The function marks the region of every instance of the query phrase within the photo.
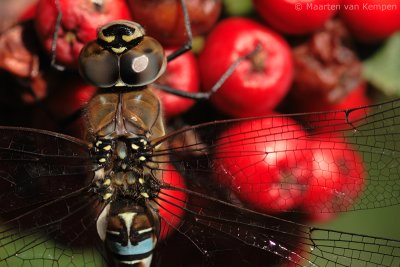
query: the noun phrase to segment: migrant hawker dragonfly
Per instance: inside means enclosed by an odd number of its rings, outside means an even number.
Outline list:
[[[87,79],[102,88],[88,104],[86,111],[88,139],[84,140],[61,134],[42,130],[13,127],[0,127],[0,215],[1,221],[0,244],[0,266],[7,266],[172,266],[398,266],[400,262],[400,241],[313,227],[304,224],[301,208],[296,207],[279,216],[262,212],[250,205],[240,195],[241,189],[235,184],[236,174],[252,179],[247,171],[258,169],[267,162],[278,165],[277,155],[306,154],[313,150],[325,150],[358,151],[365,165],[366,184],[359,200],[351,205],[347,204],[353,189],[360,181],[357,175],[350,177],[346,191],[334,191],[336,204],[331,206],[314,205],[322,212],[328,212],[374,209],[398,204],[400,191],[399,147],[400,99],[373,106],[338,112],[294,115],[289,119],[281,116],[211,122],[189,127],[167,134],[162,123],[159,102],[146,86],[157,78],[165,67],[166,59],[160,46],[154,39],[145,36],[140,24],[124,21],[117,21],[101,27],[97,41],[88,44],[81,54],[81,71]],[[297,172],[307,172],[308,165],[297,164],[286,170],[292,178],[281,185],[279,192],[291,192],[291,186],[296,187],[300,181],[293,178]],[[327,122],[312,131],[297,131],[290,127],[294,120],[304,122],[304,128],[308,128],[307,120]],[[234,173],[228,172],[227,162],[234,165],[255,155],[262,155],[262,160],[251,161]],[[302,141],[300,146],[282,148],[276,144],[281,141]],[[162,241],[171,231],[175,231],[175,239]],[[251,197],[258,192],[256,187],[244,194]],[[362,119],[354,119],[354,113],[363,113]],[[136,71],[123,72],[128,65]],[[315,140],[310,146],[308,141],[311,137]],[[223,129],[237,129],[223,133]],[[245,129],[244,123],[251,124]]]

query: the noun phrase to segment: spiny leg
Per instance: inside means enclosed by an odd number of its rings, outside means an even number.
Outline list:
[[[175,59],[179,57],[181,55],[191,50],[192,48],[192,40],[193,38],[191,28],[189,15],[186,4],[185,4],[184,0],[180,0],[181,4],[182,11],[184,18],[184,23],[185,29],[188,39],[185,44],[173,52],[167,57],[167,61],[170,62]]]
[[[65,67],[56,63],[56,52],[57,48],[58,32],[61,26],[62,13],[60,5],[59,0],[55,0],[55,3],[54,1],[57,11],[57,17],[54,31],[52,40],[51,51],[51,66],[56,69],[61,71],[65,69]]]
[[[262,49],[261,45],[257,45],[252,51],[247,54],[236,59],[222,75],[212,87],[210,91],[206,92],[199,92],[193,93],[184,91],[180,89],[174,88],[167,85],[157,84],[155,82],[154,86],[159,89],[168,93],[186,98],[198,100],[206,100],[210,98],[225,82],[232,74],[240,63],[247,59],[251,58],[253,56]]]

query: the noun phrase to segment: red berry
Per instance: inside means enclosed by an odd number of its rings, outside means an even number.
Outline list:
[[[306,195],[302,206],[312,220],[317,221],[325,221],[331,219],[338,212],[345,211],[354,204],[364,188],[365,171],[361,157],[358,152],[347,143],[345,139],[331,135],[326,135],[316,137],[312,144],[313,150],[313,175],[309,182],[309,189]]]
[[[368,42],[375,42],[386,38],[400,29],[400,0],[367,0],[363,1],[355,0],[342,0],[341,16],[355,37],[361,41]]]
[[[159,240],[164,240],[170,236],[173,232],[173,228],[178,226],[181,221],[184,214],[183,208],[187,200],[187,196],[184,192],[171,189],[161,189],[159,196],[156,201],[159,205],[159,212],[161,219],[161,227],[160,231]],[[184,181],[182,177],[173,166],[168,164],[166,167],[163,167],[162,175],[162,179],[163,183],[179,188],[186,189]]]
[[[88,84],[81,79],[77,76],[70,76],[64,75],[63,79],[66,79],[63,85],[59,87],[57,91],[52,94],[47,100],[46,103],[48,110],[52,113],[54,117],[60,119],[64,119],[71,115],[80,109],[83,109],[85,106],[95,94],[97,88],[93,86]]]
[[[98,1],[84,0],[59,0],[62,14],[62,19],[58,35],[56,58],[58,63],[70,67],[76,68],[80,52],[84,44],[96,38],[96,32],[98,27],[111,21],[119,19],[131,19],[128,10],[127,4],[122,0],[103,0],[100,5]],[[50,54],[52,45],[57,15],[58,15],[54,0],[40,0],[36,14],[36,27],[39,37],[47,52]]]
[[[184,21],[183,17],[182,8],[179,0],[128,0],[132,15],[136,21],[144,26],[147,33],[165,45],[183,45],[188,39],[184,25]],[[188,11],[191,24],[191,28],[194,36],[203,34],[209,31],[218,19],[221,9],[221,0],[192,0],[190,1],[185,1]]]
[[[21,22],[33,19],[36,15],[37,6],[37,2],[35,2],[30,4],[29,4],[19,16],[18,21]]]
[[[286,0],[253,0],[256,9],[263,19],[274,29],[287,34],[305,34],[310,33],[322,27],[326,21],[334,15],[340,8],[340,4],[341,0],[302,0],[298,1]]]
[[[60,125],[64,133],[80,138],[85,138],[87,133],[83,132],[87,129],[83,126],[86,124],[85,118],[81,117],[74,117],[80,109],[81,112],[87,103],[93,96],[96,92],[96,88],[84,82],[76,75],[71,75],[65,72],[55,72],[51,78],[57,81],[49,80],[50,89],[54,89],[55,85],[57,90],[53,90],[45,100],[43,106],[46,107],[44,110],[40,109],[37,110],[33,124],[37,128],[55,131],[60,131]],[[59,80],[61,80],[66,81],[60,86]]]
[[[302,203],[311,173],[310,165],[311,159],[311,151],[306,149],[307,141],[304,137],[305,133],[297,123],[288,117],[273,117],[261,119],[241,121],[223,133],[216,145],[216,163],[217,181],[234,192],[243,203],[262,212],[283,212],[297,207]]]
[[[353,108],[357,107],[370,105],[371,103],[370,99],[368,98],[366,94],[367,88],[367,84],[366,83],[362,83],[356,87],[352,92],[350,92],[348,96],[340,102],[328,107],[330,111],[331,110],[341,110]],[[354,120],[355,119],[361,118],[361,117],[366,115],[364,111],[362,114],[358,114],[355,118],[355,114],[356,113],[352,114]]]
[[[209,91],[216,82],[238,57],[247,55],[260,45],[261,49],[249,58],[240,63],[233,73],[212,97],[211,100],[217,108],[233,116],[241,117],[265,115],[275,108],[288,92],[293,77],[293,64],[290,49],[286,42],[280,36],[252,20],[241,18],[231,18],[220,22],[213,30],[208,37],[204,48],[199,57],[199,66],[201,78],[205,91]]]
[[[366,106],[371,104],[370,99],[366,95],[366,84],[363,83],[358,86],[343,99],[336,103],[327,104],[320,101],[314,101],[314,104],[306,105],[299,104],[299,102],[297,107],[299,111],[305,112],[318,111],[338,111],[336,112],[321,114],[307,115],[303,117],[307,124],[309,126],[318,131],[336,131],[346,129],[357,126],[359,120],[367,116],[368,109],[356,109],[347,114],[341,111]],[[352,127],[346,123],[351,122]]]
[[[168,63],[166,71],[156,82],[156,83],[168,85],[168,86],[182,90],[182,91],[194,93],[199,91],[199,77],[197,61],[193,53],[189,51],[173,61]],[[157,89],[153,90],[160,99],[163,106],[164,114],[167,119],[181,114],[188,110],[194,103],[194,101],[189,99],[171,94]],[[176,49],[166,49],[166,54],[169,54]]]

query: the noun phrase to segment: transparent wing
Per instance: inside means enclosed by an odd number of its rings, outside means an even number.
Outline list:
[[[156,201],[160,214],[165,227],[164,231],[169,231],[173,228],[183,236],[201,252],[205,259],[204,266],[398,266],[400,262],[400,240],[389,239],[312,227],[300,223],[303,218],[294,216],[295,214],[287,214],[277,217],[253,211],[235,204],[220,200],[220,198],[200,193],[203,189],[201,185],[173,186],[164,183]],[[197,266],[199,261],[186,245],[178,249],[181,255],[178,259],[170,257],[163,258],[168,266],[176,264],[183,264],[183,266]],[[169,175],[164,172],[164,177]],[[211,190],[210,184],[207,190]],[[163,170],[168,173],[172,171]],[[173,253],[172,248],[169,254]]]
[[[38,265],[43,266],[66,265],[78,262],[85,262],[99,266],[104,260],[96,253],[97,248],[102,249],[94,231],[95,219],[102,206],[93,195],[89,192],[89,188],[93,173],[97,166],[91,160],[87,143],[69,136],[40,130],[10,127],[0,127],[0,216],[1,220],[0,235],[0,266],[15,266]],[[87,246],[88,253],[83,253],[82,245]]]
[[[399,264],[399,241],[309,227],[303,224],[302,211],[297,207],[279,217],[257,212],[244,201],[237,184],[232,183],[236,173],[227,171],[233,166],[242,166],[236,171],[249,181],[259,174],[253,170],[265,172],[262,167],[272,155],[294,156],[311,155],[311,161],[320,165],[327,163],[326,151],[350,152],[347,161],[360,166],[356,153],[360,155],[363,168],[356,175],[352,170],[344,188],[317,185],[313,186],[327,189],[335,195],[335,206],[314,205],[321,212],[332,212],[383,207],[397,204],[398,180],[398,142],[399,100],[379,105],[342,112],[294,115],[295,120],[301,122],[306,130],[291,127],[297,123],[285,117],[270,117],[247,120],[226,121],[203,124],[178,131],[153,142],[154,146],[168,141],[170,148],[157,150],[153,155],[153,161],[157,163],[164,174],[176,172],[162,168],[163,163],[173,163],[185,177],[185,186],[176,185],[162,177],[161,192],[154,201],[158,203],[160,215],[167,226],[174,228],[207,257],[201,265],[216,266],[263,266],[267,265],[322,266],[352,266],[358,264],[370,266],[395,266]],[[104,206],[89,191],[90,181],[97,166],[91,161],[87,146],[84,142],[58,134],[27,129],[2,127],[0,141],[1,199],[0,263],[5,266],[107,266],[101,244],[95,230],[95,219]],[[299,170],[312,171],[317,169],[314,164],[310,165],[291,164],[286,170],[293,174]],[[185,261],[191,254],[180,257],[173,256],[178,265],[199,266],[199,262]],[[160,258],[160,266],[171,266],[169,259],[177,252],[168,250]],[[360,183],[364,185],[358,203],[347,204]],[[293,179],[280,184],[280,190],[298,186],[299,180]],[[296,146],[278,146],[288,141],[295,140]],[[309,151],[319,151],[324,155],[322,159]],[[331,163],[338,173],[343,173],[336,163]],[[261,157],[249,162],[242,159],[251,158],[255,155]],[[224,134],[224,130],[236,127],[235,131]],[[266,150],[266,144],[273,144],[272,149]],[[250,127],[241,126],[250,121]],[[273,157],[276,164],[279,157]]]
[[[92,161],[89,154],[88,145],[77,139],[59,134],[39,130],[9,127],[0,127],[0,184],[2,189],[0,197],[2,214],[27,205],[33,205],[54,199],[59,196],[60,192],[69,193],[81,188],[84,184],[88,182],[87,179],[80,179],[76,180],[68,177],[72,176],[85,174],[94,170],[96,166]]]
[[[297,161],[284,170],[294,177],[298,173],[307,173],[313,176],[324,172],[341,174],[344,178],[334,180],[330,178],[328,182],[311,184],[316,188],[322,190],[334,200],[330,203],[323,197],[315,198],[315,203],[309,203],[311,210],[326,213],[373,209],[399,204],[399,145],[400,99],[381,104],[344,111],[294,115],[289,118],[281,116],[215,122],[189,127],[152,142],[155,146],[168,140],[170,147],[154,152],[153,159],[163,171],[162,177],[170,177],[175,171],[162,167],[166,163],[173,163],[185,179],[186,183],[176,185],[171,178],[163,179],[162,189],[156,200],[162,219],[169,228],[174,228],[209,259],[203,265],[218,266],[396,266],[400,264],[400,241],[397,240],[311,227],[304,224],[306,213],[301,205],[279,212],[268,207],[269,203],[262,198],[255,198],[259,202],[264,201],[273,216],[263,212],[258,203],[247,203],[248,196],[271,190],[268,183],[258,177],[269,177],[272,173],[265,165],[279,166],[280,158],[294,157]],[[297,187],[300,179],[279,180],[277,193],[286,193]],[[244,179],[250,185],[255,178],[258,185],[265,182],[263,189],[252,187],[247,191],[236,183],[238,179]],[[192,259],[191,253],[184,253],[187,257],[181,257],[177,263],[167,257],[168,264],[178,264],[186,260],[184,266],[198,266]],[[311,165],[300,165],[300,158],[311,155]],[[331,181],[342,183],[340,188]],[[340,161],[333,160],[338,153]],[[299,122],[303,124],[303,128],[296,126]],[[288,199],[295,196],[287,195]]]
[[[399,204],[400,198],[400,100],[394,100],[383,104],[344,111],[293,115],[289,117],[280,116],[213,122],[186,128],[154,141],[155,145],[168,141],[171,146],[154,154],[154,162],[161,156],[168,156],[171,162],[178,164],[186,177],[194,173],[200,173],[220,183],[223,190],[233,194],[245,202],[251,202],[258,210],[261,206],[253,202],[278,199],[267,195],[276,193],[287,194],[286,199],[300,199],[296,196],[313,188],[316,205],[308,203],[307,209],[324,213],[341,212],[352,210],[362,210],[385,207]],[[283,202],[280,210],[300,211],[298,207]],[[319,189],[330,196],[330,202],[317,194]],[[311,182],[306,177],[324,176]],[[264,207],[275,211],[277,207]],[[255,200],[253,195],[259,195],[259,199]],[[302,123],[303,127],[299,127],[297,123]]]

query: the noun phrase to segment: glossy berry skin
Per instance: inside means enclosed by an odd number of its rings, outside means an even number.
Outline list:
[[[361,156],[346,140],[341,137],[336,137],[331,134],[329,135],[319,135],[310,146],[313,148],[313,159],[312,163],[313,175],[309,182],[309,189],[305,196],[304,201],[302,206],[311,220],[320,222],[332,219],[338,212],[347,210],[354,205],[363,190],[365,181],[365,172]]]
[[[119,19],[131,20],[127,5],[124,0],[108,0],[102,1],[100,5],[90,0],[59,0],[62,15],[62,19],[58,35],[56,58],[57,63],[72,68],[77,68],[78,57],[84,44],[96,38],[97,28],[111,21]],[[51,50],[56,21],[58,13],[55,5],[55,1],[51,0],[40,0],[36,12],[35,24],[38,35],[46,51],[51,55]]]
[[[341,17],[354,36],[360,41],[370,43],[380,41],[388,37],[395,32],[400,30],[400,0],[366,0],[361,3],[357,0],[343,0],[341,12]],[[352,6],[359,6],[359,9],[355,10],[343,7],[348,6]],[[387,8],[387,10],[382,10],[378,7]]]
[[[265,213],[277,213],[286,211],[296,208],[302,203],[304,195],[308,188],[308,181],[311,176],[310,166],[312,155],[310,150],[306,149],[308,140],[304,138],[305,133],[299,125],[290,118],[279,117],[269,118],[242,121],[230,128],[221,135],[216,146],[216,180],[225,188],[229,188],[246,206]]]
[[[160,199],[156,199],[159,205],[159,214],[161,219],[159,239],[157,240],[164,240],[170,236],[173,232],[175,227],[177,227],[181,221],[184,215],[184,211],[183,209],[187,200],[187,196],[184,192],[175,190],[165,189],[161,189],[161,191],[159,194]],[[162,174],[162,181],[167,184],[178,188],[185,189],[186,187],[183,178],[177,170],[173,166],[168,164],[169,165],[161,167],[166,170]]]
[[[155,83],[164,84],[177,89],[187,92],[195,93],[199,91],[199,73],[196,59],[193,53],[189,51],[175,59],[175,60],[169,63],[165,72]],[[181,114],[188,110],[195,102],[194,100],[174,95],[170,93],[162,91],[158,89],[154,89],[155,94],[159,97],[164,111],[164,115],[166,119],[172,118]],[[166,49],[166,55],[170,54],[175,49]]]
[[[212,103],[220,110],[232,116],[239,117],[248,117],[268,114],[275,108],[288,92],[293,76],[293,63],[290,49],[285,40],[271,30],[249,19],[241,18],[231,18],[222,21],[216,26],[207,38],[204,48],[199,57],[199,69],[204,91],[209,91],[225,72],[239,57],[247,55],[253,51],[259,46],[259,50],[250,57],[240,63],[232,74],[211,98]]]
[[[253,0],[254,6],[263,19],[274,29],[283,33],[296,35],[307,34],[317,30],[323,26],[325,22],[335,14],[340,8],[340,4],[341,0],[301,0],[297,1],[289,0]]]

